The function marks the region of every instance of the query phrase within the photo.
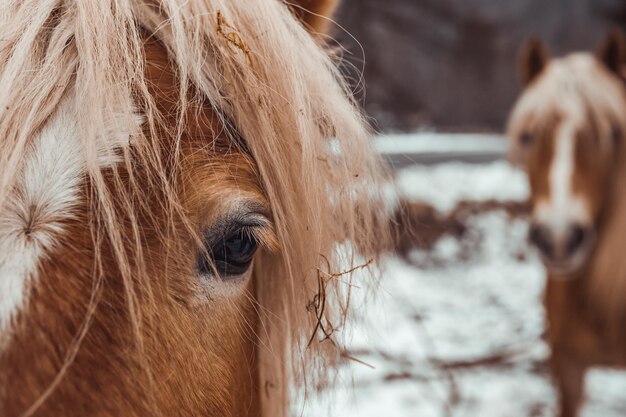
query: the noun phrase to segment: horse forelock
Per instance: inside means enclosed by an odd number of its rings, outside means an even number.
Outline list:
[[[290,14],[284,4],[275,0],[240,1],[127,1],[91,2],[26,0],[1,6],[0,19],[0,81],[0,137],[7,152],[0,156],[0,211],[7,219],[0,226],[30,232],[29,249],[1,267],[18,271],[9,281],[12,304],[0,305],[0,319],[6,321],[26,300],[25,289],[36,283],[37,266],[65,232],[64,219],[72,219],[73,209],[91,210],[96,221],[84,227],[99,228],[91,236],[106,236],[126,287],[151,281],[142,265],[141,236],[136,224],[146,185],[161,195],[155,221],[169,231],[169,222],[178,219],[191,223],[182,211],[176,186],[170,182],[172,173],[184,170],[182,133],[192,121],[187,110],[203,100],[214,108],[230,138],[243,138],[244,144],[231,143],[254,159],[262,188],[269,203],[281,252],[280,256],[266,255],[255,271],[258,303],[263,312],[259,345],[267,348],[259,354],[264,410],[269,415],[286,415],[291,382],[302,383],[309,364],[317,366],[337,358],[337,344],[310,335],[319,320],[325,320],[328,333],[343,319],[347,290],[336,280],[319,281],[320,259],[327,259],[322,271],[331,275],[344,268],[335,252],[337,243],[350,239],[364,256],[386,241],[385,221],[374,221],[384,215],[369,188],[385,177],[378,160],[370,155],[369,132],[350,99],[331,60]],[[179,80],[178,93],[164,98],[174,114],[165,114],[154,96],[154,91],[145,75],[145,44],[148,37],[159,39]],[[31,157],[36,163],[27,185],[32,185],[43,212],[30,213],[33,201],[17,197]],[[322,292],[328,294],[326,310],[302,314]],[[2,239],[1,245],[8,245],[11,254],[28,240]],[[143,132],[137,129],[134,107],[146,117]],[[127,193],[111,196],[110,186],[128,185]],[[119,178],[115,165],[129,170],[129,178]],[[81,185],[88,179],[90,195],[83,195]],[[329,138],[333,137],[340,152],[331,152]],[[103,133],[114,145],[101,146]],[[131,299],[136,290],[126,288],[124,293]],[[29,213],[23,220],[15,210]]]

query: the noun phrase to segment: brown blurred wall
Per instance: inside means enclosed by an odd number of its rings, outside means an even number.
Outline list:
[[[334,34],[344,48],[345,70],[359,98],[378,129],[385,131],[408,131],[425,126],[446,130],[499,131],[504,127],[508,111],[520,89],[516,67],[517,50],[531,33],[541,36],[554,54],[583,49],[594,50],[608,29],[625,20],[626,0],[344,0],[336,20],[348,33],[339,30]],[[361,68],[364,76],[365,89],[359,79]]]

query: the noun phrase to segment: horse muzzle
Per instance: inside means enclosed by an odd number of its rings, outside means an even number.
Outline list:
[[[537,222],[533,222],[530,227],[528,237],[529,241],[537,250],[544,264],[549,271],[560,276],[570,276],[579,271],[585,265],[589,258],[595,244],[596,234],[593,227],[580,223],[572,223],[558,230],[547,225]]]

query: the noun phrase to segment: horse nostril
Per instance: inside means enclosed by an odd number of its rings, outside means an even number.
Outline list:
[[[529,231],[529,241],[541,251],[545,256],[550,257],[553,255],[553,245],[551,236],[548,229],[538,224],[532,224]]]
[[[566,248],[566,255],[570,256],[576,252],[583,244],[586,240],[588,233],[587,228],[580,225],[574,225],[570,228],[567,240],[565,250]]]

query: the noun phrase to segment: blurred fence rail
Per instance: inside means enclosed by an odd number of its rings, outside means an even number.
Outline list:
[[[376,138],[375,147],[393,169],[400,169],[413,164],[430,165],[447,162],[484,163],[491,162],[505,158],[507,148],[505,138],[499,135],[469,134],[448,134],[424,132],[406,135],[387,135]]]

